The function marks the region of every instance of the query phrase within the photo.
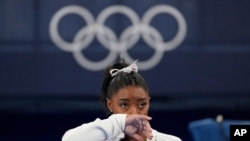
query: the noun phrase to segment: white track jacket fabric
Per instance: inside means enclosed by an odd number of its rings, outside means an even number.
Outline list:
[[[96,119],[95,121],[83,124],[75,128],[66,131],[62,138],[62,141],[119,141],[124,137],[124,133],[123,132],[125,128],[125,126],[126,114],[114,114],[109,117],[109,118],[101,120],[102,119]],[[170,135],[158,132],[159,131],[153,130],[153,139],[151,140],[146,140],[149,141],[181,141],[181,139],[175,136]]]

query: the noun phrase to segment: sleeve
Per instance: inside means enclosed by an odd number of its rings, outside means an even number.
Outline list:
[[[165,141],[182,141],[179,137],[167,134],[159,132],[155,130],[153,132],[155,133],[156,137],[155,136],[156,140]]]
[[[89,123],[83,124],[75,128],[69,130],[65,132],[62,138],[62,141],[98,141],[96,140],[101,141],[108,140],[116,137],[121,134],[124,130],[125,126],[126,114],[113,114],[108,118],[103,120],[97,119],[94,121]]]

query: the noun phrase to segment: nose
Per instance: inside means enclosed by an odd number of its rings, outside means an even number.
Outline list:
[[[139,112],[136,106],[131,106],[128,112],[128,114],[139,114]]]

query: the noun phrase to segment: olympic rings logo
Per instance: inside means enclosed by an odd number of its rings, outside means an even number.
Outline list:
[[[138,61],[137,66],[142,70],[147,70],[154,67],[159,63],[163,56],[165,51],[169,51],[174,49],[178,47],[183,41],[186,35],[187,29],[187,25],[185,20],[182,14],[175,8],[169,5],[159,5],[152,7],[143,15],[141,21],[137,14],[131,8],[124,6],[120,5],[116,5],[110,6],[105,9],[99,14],[95,20],[90,12],[86,8],[74,5],[70,5],[72,6],[67,6],[60,9],[54,14],[50,22],[49,29],[50,36],[52,40],[58,47],[64,51],[68,52],[72,52],[75,59],[79,65],[87,69],[94,71],[102,70],[108,65],[112,63],[116,58],[118,54],[122,56],[126,61],[131,62],[138,58],[133,59],[128,53],[127,50],[134,46],[141,36],[147,45],[155,50],[155,52],[152,57],[146,60],[142,61]],[[61,19],[68,14],[74,14],[78,15],[85,20],[86,26],[82,27],[76,34],[73,39],[73,42],[68,42],[63,39],[59,34],[58,30],[58,26]],[[178,29],[176,35],[170,40],[166,42],[161,35],[157,29],[150,25],[150,23],[155,16],[161,13],[169,14],[174,17],[178,25]],[[93,38],[97,38],[98,42],[104,47],[110,51],[106,58],[100,61],[93,61],[88,59],[83,55],[81,51],[88,47],[88,45],[95,39]],[[130,19],[132,25],[123,30],[123,31],[119,37],[117,37],[113,30],[109,27],[105,26],[105,22],[108,17],[117,13],[122,14],[126,16]]]

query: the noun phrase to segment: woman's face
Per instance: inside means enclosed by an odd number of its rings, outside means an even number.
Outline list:
[[[148,115],[148,111],[150,104],[149,102],[150,98],[148,95],[148,94],[143,88],[134,86],[129,86],[119,90],[118,92],[111,97],[111,99],[107,99],[107,105],[110,111],[111,111],[115,114],[121,113],[124,114],[139,114]]]

